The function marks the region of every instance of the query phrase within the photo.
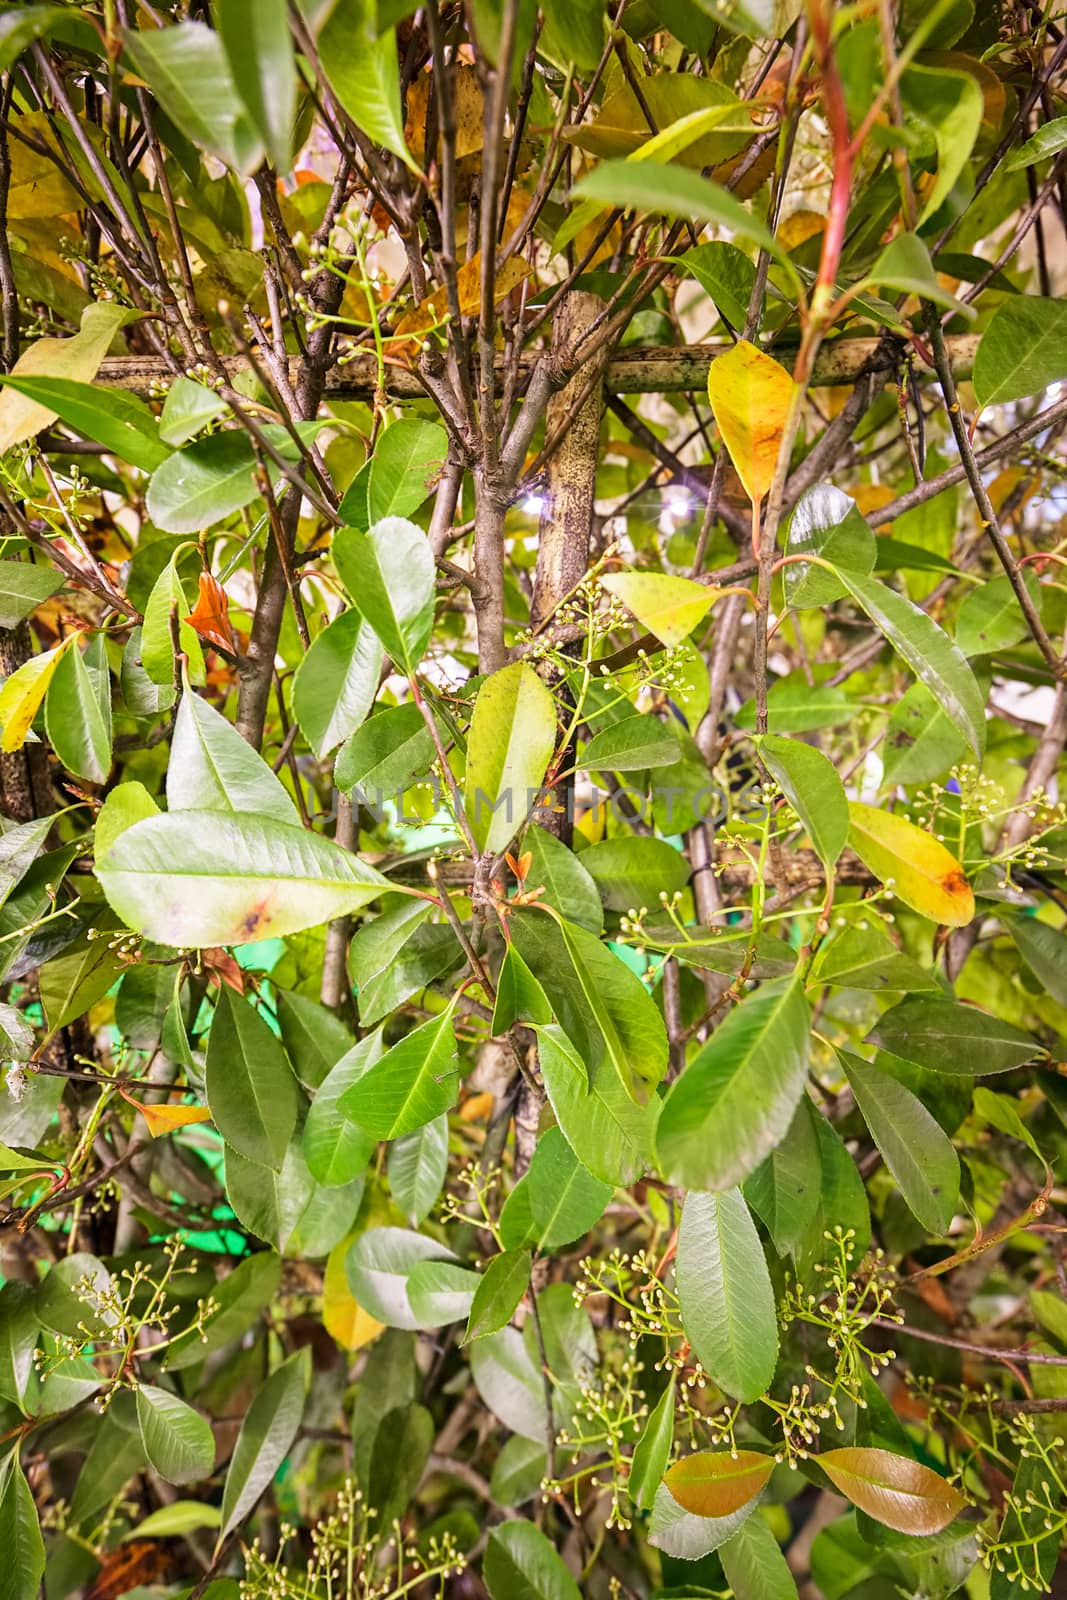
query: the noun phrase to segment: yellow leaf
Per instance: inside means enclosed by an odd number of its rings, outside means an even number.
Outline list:
[[[708,393],[714,416],[735,468],[752,502],[757,504],[771,487],[780,443],[794,395],[793,379],[780,364],[748,342],[743,340],[710,364],[708,380]]]
[[[631,572],[607,575],[601,581],[604,588],[621,601],[643,626],[669,648],[679,645],[686,639],[715,603],[718,592],[714,586],[703,585],[688,579],[668,575]]]
[[[401,318],[389,343],[388,354],[395,359],[413,359],[418,352],[417,336],[441,324],[448,316],[448,300],[446,288],[442,287]],[[457,272],[457,293],[460,311],[465,316],[473,316],[478,312],[481,301],[481,269],[480,252],[476,252]],[[514,255],[495,276],[494,295],[496,302],[503,299],[531,273],[528,263]]]
[[[82,315],[79,334],[64,338],[47,337],[38,340],[23,353],[12,370],[12,375],[22,377],[55,377],[90,383],[95,376],[117,330],[140,314],[114,303],[95,303],[86,307]],[[33,437],[58,417],[54,411],[5,387],[0,396],[0,454]]]
[[[49,652],[32,658],[17,669],[5,682],[0,690],[0,750],[7,753],[20,749],[24,744],[35,716],[43,700],[60,659],[78,636],[72,633]]]
[[[325,1270],[323,1293],[323,1323],[329,1333],[346,1350],[355,1351],[374,1340],[384,1330],[384,1326],[366,1312],[354,1298],[349,1287],[345,1267],[346,1256],[357,1234],[353,1232],[340,1241],[329,1254]]]
[[[188,1125],[211,1121],[210,1109],[201,1106],[161,1104],[147,1105],[131,1101],[139,1106],[150,1135],[154,1138]]]
[[[871,872],[911,909],[939,924],[955,927],[967,926],[975,915],[974,895],[960,863],[937,839],[905,818],[851,801],[849,844]]]

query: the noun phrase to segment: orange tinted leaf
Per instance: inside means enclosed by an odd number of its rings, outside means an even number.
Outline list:
[[[85,1594],[85,1600],[114,1600],[132,1589],[150,1584],[164,1573],[172,1564],[173,1558],[170,1552],[153,1541],[144,1540],[126,1544],[105,1555],[95,1580]]]
[[[136,1105],[143,1116],[149,1132],[154,1139],[184,1126],[211,1121],[211,1114],[209,1108],[201,1106],[164,1104],[148,1105],[131,1100],[130,1103]]]
[[[904,818],[852,801],[849,806],[850,819],[849,844],[871,872],[911,909],[939,924],[955,927],[966,926],[975,915],[974,895],[959,861],[929,833]]]
[[[773,479],[779,446],[794,395],[794,380],[779,363],[747,341],[741,340],[733,348],[712,362],[708,373],[708,393],[714,416],[734,466],[753,504],[766,495]]]
[[[601,580],[603,588],[619,599],[644,627],[669,648],[681,644],[710,610],[718,595],[716,587],[697,583],[689,579],[661,574],[628,572],[607,575]]]
[[[389,343],[388,353],[393,360],[413,360],[418,353],[422,334],[441,324],[448,315],[447,290],[442,287],[401,318]],[[457,292],[460,310],[464,316],[477,314],[481,300],[481,269],[480,252],[476,252],[457,272]],[[531,269],[522,258],[513,255],[495,276],[494,293],[496,301],[502,300],[528,276]]]
[[[876,1448],[848,1447],[820,1453],[818,1462],[834,1486],[856,1506],[877,1521],[899,1532],[919,1536],[936,1534],[946,1527],[964,1507],[965,1501],[958,1491],[937,1473],[913,1459]]]
[[[664,1480],[673,1498],[687,1511],[695,1515],[713,1518],[725,1517],[741,1508],[764,1488],[775,1466],[774,1459],[749,1450],[735,1452],[696,1452],[679,1460],[667,1471]]]
[[[228,616],[228,596],[216,579],[209,572],[201,571],[199,578],[199,590],[197,602],[192,612],[183,620],[192,626],[201,638],[230,654],[234,653],[234,639]]]

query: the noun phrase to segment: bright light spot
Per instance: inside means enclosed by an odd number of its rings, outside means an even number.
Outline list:
[[[544,506],[544,496],[535,494],[532,494],[525,497],[521,504],[521,509],[531,516],[540,515]]]

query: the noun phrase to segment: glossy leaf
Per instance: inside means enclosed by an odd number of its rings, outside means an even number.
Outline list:
[[[400,669],[412,676],[424,655],[433,626],[435,583],[434,558],[425,534],[415,524],[402,517],[390,516],[375,523],[367,534],[351,528],[341,529],[334,538],[333,553],[336,566],[354,605],[378,637],[384,649]]]
[[[678,1502],[664,1482],[657,1491],[649,1524],[649,1543],[677,1560],[696,1561],[722,1547],[755,1510],[757,1499],[751,1500],[739,1510],[721,1518],[705,1518],[686,1511]]]
[[[1067,1006],[1067,934],[1034,917],[1022,915],[1006,919],[1006,928],[1027,965],[1055,1001],[1062,1006]]]
[[[712,1518],[724,1517],[738,1510],[759,1494],[766,1485],[774,1468],[773,1458],[748,1450],[732,1451],[698,1451],[682,1457],[668,1471],[664,1480],[673,1498],[686,1510],[695,1515]]]
[[[531,1254],[528,1249],[519,1248],[503,1251],[492,1257],[479,1282],[471,1304],[464,1344],[497,1332],[508,1324],[525,1294],[530,1278]]]
[[[584,176],[573,190],[576,198],[596,200],[607,206],[640,210],[699,223],[710,223],[728,228],[735,237],[744,238],[777,256],[781,253],[768,229],[731,194],[719,185],[681,167],[652,162],[639,164],[609,159]]]
[[[784,1554],[768,1522],[757,1515],[747,1519],[743,1525],[721,1548],[720,1560],[736,1600],[796,1600],[797,1585]]]
[[[126,829],[96,871],[110,904],[131,927],[164,945],[209,946],[245,943],[291,933],[358,909],[379,896],[387,882],[350,852],[309,831],[261,817],[192,810],[149,818]]]
[[[0,1459],[0,1546],[4,1553],[4,1574],[0,1581],[0,1593],[4,1600],[36,1600],[45,1568],[45,1550],[35,1501],[19,1461],[17,1445],[6,1461]]]
[[[1028,624],[1009,579],[1005,576],[991,579],[968,592],[960,608],[955,634],[957,646],[968,657],[1010,648],[1029,637]],[[1039,614],[1041,607],[1041,591],[1032,573],[1028,569],[1022,576],[1023,583]]]
[[[832,869],[845,846],[849,829],[849,809],[844,787],[833,765],[821,751],[798,740],[791,740],[775,735],[767,735],[759,740],[760,756],[799,817],[827,871]]]
[[[681,853],[664,840],[621,835],[589,847],[582,852],[581,865],[594,881],[606,908],[624,913],[642,906],[657,906],[662,893],[670,897],[685,887],[689,877],[689,867]]]
[[[260,162],[263,150],[239,99],[221,37],[201,21],[185,21],[176,26],[124,31],[124,44],[138,75],[145,80],[173,123],[241,172],[251,173]]]
[[[138,315],[113,301],[88,305],[82,313],[79,333],[65,338],[46,337],[37,340],[22,353],[9,376],[20,379],[62,379],[84,384],[91,382],[118,331]],[[59,413],[46,401],[20,393],[8,382],[0,391],[0,454],[33,437],[57,419]]]
[[[379,1029],[352,1046],[334,1065],[317,1089],[303,1128],[303,1153],[315,1180],[328,1187],[350,1183],[365,1169],[377,1143],[375,1136],[343,1114],[339,1107],[343,1096],[382,1056],[384,1047]]]
[[[362,1234],[350,1249],[346,1263],[349,1284],[357,1301],[373,1317],[390,1327],[412,1330],[420,1326],[409,1302],[407,1291],[408,1278],[417,1263],[424,1260],[455,1261],[453,1254],[436,1241],[415,1232],[393,1227],[373,1227]]]
[[[293,706],[298,721],[316,754],[323,759],[362,725],[378,691],[382,665],[382,647],[379,638],[356,610],[344,611],[317,636],[298,667],[293,683]]]
[[[771,1385],[778,1359],[778,1329],[774,1294],[758,1233],[739,1189],[716,1194],[692,1191],[686,1196],[679,1229],[676,1262],[676,1281],[683,1326],[694,1351],[711,1380],[735,1399],[754,1401]],[[700,1514],[725,1515],[744,1502],[740,1501]]]
[[[589,770],[636,771],[673,764],[679,759],[680,751],[677,737],[669,725],[644,716],[627,716],[596,734],[582,751],[582,762]]]
[[[595,1177],[586,1169],[568,1144],[559,1127],[550,1129],[539,1139],[524,1180],[527,1187],[534,1242],[541,1251],[555,1250],[578,1239],[588,1232],[600,1218],[613,1193],[612,1186]]]
[[[553,698],[533,669],[525,663],[514,663],[489,676],[479,690],[470,727],[464,801],[468,823],[479,850],[492,855],[503,850],[536,803],[556,743],[556,714]]]
[[[215,17],[235,87],[247,115],[275,167],[283,174],[289,167],[296,101],[297,82],[285,0],[216,0]]]
[[[249,1160],[279,1169],[296,1123],[298,1104],[296,1085],[288,1062],[275,1036],[258,1012],[224,985],[220,990],[209,1037],[205,1083],[212,1118],[225,1140]]]
[[[653,1095],[644,1106],[635,1101],[615,1074],[601,1071],[590,1084],[588,1069],[562,1028],[550,1026],[537,1029],[541,1069],[549,1101],[569,1144],[584,1167],[599,1180],[613,1185],[631,1182],[651,1168],[653,1139],[661,1102]]]
[[[842,1052],[840,1058],[860,1111],[873,1138],[910,1209],[929,1233],[946,1234],[959,1201],[960,1165],[953,1145],[934,1117],[914,1094],[903,1084],[850,1052]]]
[[[670,1457],[674,1434],[675,1406],[675,1378],[673,1373],[659,1399],[649,1415],[633,1453],[627,1485],[631,1499],[641,1510],[651,1510]]]
[[[414,1029],[373,1063],[344,1093],[338,1102],[339,1111],[375,1138],[394,1139],[417,1130],[449,1110],[456,1100],[458,1063],[453,1022],[454,1001],[441,1015]]]
[[[201,1480],[211,1475],[215,1459],[215,1443],[210,1426],[197,1411],[171,1391],[142,1383],[138,1386],[136,1398],[138,1420],[145,1453],[151,1465],[167,1483],[182,1484]]]
[[[939,1532],[963,1509],[965,1503],[959,1491],[933,1470],[912,1459],[883,1450],[853,1447],[821,1451],[816,1459],[836,1489],[876,1521],[907,1535],[927,1535]]]
[[[333,780],[342,792],[355,792],[378,804],[401,793],[414,778],[427,771],[433,762],[435,751],[432,737],[417,706],[405,704],[376,713],[351,735],[337,753]]]
[[[781,441],[794,400],[795,386],[791,376],[777,361],[743,338],[709,366],[708,393],[715,419],[733,465],[751,501],[758,504],[767,493],[773,480]]]
[[[418,170],[404,137],[404,120],[400,102],[397,45],[393,27],[378,32],[376,10],[364,0],[339,0],[331,9],[317,42],[322,67],[336,98],[372,143],[384,146],[412,168]]]
[[[427,499],[444,463],[447,452],[447,433],[439,424],[412,418],[393,422],[380,438],[371,458],[367,493],[370,522],[375,523],[386,517],[409,517]]]
[[[555,837],[546,827],[530,827],[523,838],[523,852],[530,855],[530,863],[526,880],[528,886],[542,891],[541,900],[557,909],[567,921],[595,934],[602,932],[604,921],[603,909],[597,887],[582,861],[581,857]]]
[[[176,614],[178,622],[178,639],[180,650],[186,655],[188,676],[193,684],[202,685],[206,677],[202,649],[198,635],[187,619],[190,605],[178,568],[179,556],[177,551],[155,582],[146,604],[140,643],[140,659],[149,680],[171,691],[165,703],[171,704],[176,676],[171,617]]]
[[[1000,404],[1032,395],[1067,377],[1067,307],[1062,300],[1025,295],[1006,299],[994,313],[981,339],[975,359],[973,383],[980,406]]]
[[[222,1526],[219,1536],[219,1546],[255,1505],[289,1452],[301,1423],[311,1374],[310,1349],[305,1347],[291,1356],[276,1369],[258,1391],[244,1420],[227,1472],[222,1501]]]
[[[765,1225],[780,1257],[795,1250],[804,1240],[818,1214],[823,1173],[815,1119],[817,1115],[805,1095],[798,1105],[785,1137],[746,1180],[743,1190],[745,1201]]]
[[[1008,1071],[1047,1054],[1028,1033],[976,1007],[949,1000],[919,999],[904,1001],[885,1013],[868,1035],[868,1041],[935,1072],[971,1076]]]
[[[1059,117],[1046,122],[1018,149],[1009,155],[1004,164],[1006,172],[1018,170],[1054,156],[1067,146],[1067,117]]]
[[[849,844],[872,873],[906,906],[931,920],[952,927],[964,927],[975,917],[974,895],[959,862],[933,835],[898,815],[851,801]]]
[[[731,1012],[669,1090],[657,1125],[657,1152],[661,1170],[669,1181],[688,1188],[727,1190],[749,1175],[787,1132],[806,1081],[809,1044],[809,1014],[799,982],[780,980],[760,986]]]
[[[580,1600],[580,1592],[574,1579],[560,1556],[541,1530],[529,1521],[511,1520],[493,1529],[487,1545],[483,1568],[485,1581],[491,1600]]]
[[[167,782],[167,801],[170,812],[189,810],[227,812],[237,816],[250,814],[272,818],[279,823],[298,826],[300,818],[293,802],[267,762],[240,736],[235,727],[204,698],[185,688],[175,720]]]
[[[39,606],[62,587],[64,580],[61,574],[45,566],[20,561],[0,560],[0,628],[13,629]]]
[[[14,372],[0,381],[14,392],[50,412],[73,431],[104,446],[107,451],[147,472],[152,472],[169,456],[170,451],[160,438],[157,422],[149,407],[136,396],[109,389],[103,389],[71,377],[47,376],[20,376]]]
[[[387,1165],[388,1178],[394,1201],[412,1224],[417,1226],[430,1214],[439,1199],[447,1174],[449,1150],[448,1115],[442,1115],[396,1140],[390,1147]]]
[[[680,645],[706,616],[717,598],[716,589],[687,579],[658,573],[631,572],[607,574],[601,580],[602,587],[620,601],[648,631],[652,633],[668,648]]]
[[[71,635],[47,653],[33,657],[10,674],[0,689],[0,749],[7,754],[22,748],[62,658],[75,644],[76,635]]]
[[[452,1262],[431,1259],[415,1263],[407,1279],[407,1297],[412,1315],[419,1329],[436,1328],[464,1320],[468,1317],[480,1279],[480,1275]]]
[[[853,500],[839,489],[829,484],[819,484],[806,492],[798,501],[789,520],[786,549],[790,562],[782,571],[784,593],[789,604],[798,608],[824,606],[841,597],[847,590],[837,573],[803,558],[815,555],[834,566],[867,575],[874,567],[877,550],[875,538]]]

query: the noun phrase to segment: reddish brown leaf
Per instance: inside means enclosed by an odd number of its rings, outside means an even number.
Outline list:
[[[157,1544],[147,1541],[139,1541],[124,1545],[104,1557],[99,1573],[91,1586],[85,1593],[85,1600],[113,1600],[131,1590],[151,1583],[171,1565],[171,1555]]]
[[[775,1464],[773,1459],[753,1451],[741,1450],[736,1452],[696,1452],[680,1459],[666,1473],[664,1480],[673,1498],[687,1511],[697,1516],[720,1518],[737,1511],[761,1491],[769,1479]]]
[[[936,1534],[946,1527],[964,1507],[965,1501],[958,1491],[936,1472],[912,1459],[878,1448],[848,1447],[820,1453],[818,1462],[834,1486],[856,1506],[877,1521],[899,1532],[916,1536]]]
[[[199,590],[197,602],[192,612],[184,620],[193,627],[201,638],[230,654],[234,653],[235,646],[232,629],[228,617],[228,596],[216,579],[209,572],[201,571],[199,578]]]

